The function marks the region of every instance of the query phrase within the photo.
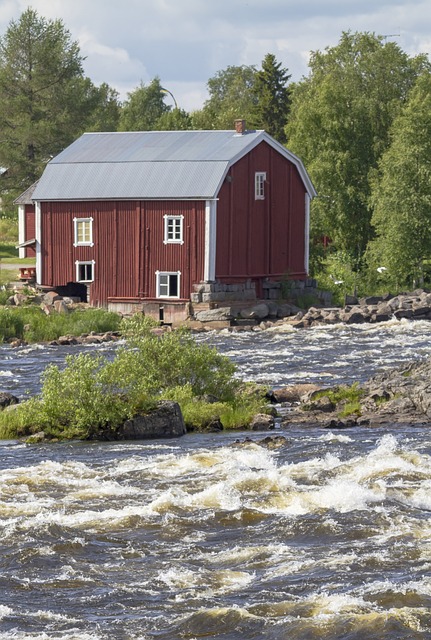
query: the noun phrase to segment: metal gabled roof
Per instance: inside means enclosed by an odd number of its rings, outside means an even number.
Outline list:
[[[46,168],[38,187],[32,197],[36,200],[87,200],[114,199],[118,200],[141,199],[212,199],[228,167],[228,162],[206,162],[202,163],[182,162],[129,162],[125,163],[117,162],[102,163],[88,162],[69,164],[49,164]]]
[[[44,201],[56,200],[167,199],[214,199],[230,166],[264,140],[297,166],[307,190],[311,196],[315,195],[314,188],[300,160],[263,131],[248,131],[242,134],[231,131],[173,131],[89,133],[83,135],[52,160],[48,164],[32,195],[33,200]]]
[[[234,156],[239,153],[262,135],[263,131],[250,131],[243,135],[239,135],[232,131],[154,131],[144,132],[86,133],[52,160],[50,164],[63,164],[95,162],[100,163],[116,162],[120,163],[135,162],[144,162],[187,161],[192,162],[215,161],[229,161]]]

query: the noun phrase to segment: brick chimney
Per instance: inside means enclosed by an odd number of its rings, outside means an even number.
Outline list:
[[[246,133],[246,123],[245,119],[236,119],[234,122],[236,133],[238,135],[242,135]]]

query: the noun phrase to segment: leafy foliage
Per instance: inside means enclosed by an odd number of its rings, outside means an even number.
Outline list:
[[[429,65],[424,56],[410,58],[395,44],[372,33],[343,33],[338,46],[312,53],[310,63],[311,75],[295,85],[292,96],[292,104],[287,132],[289,147],[302,158],[321,197],[314,200],[311,213],[311,233],[313,250],[317,247],[322,236],[329,237],[337,249],[347,251],[358,268],[367,245],[373,234],[371,223],[371,182],[375,175],[380,157],[389,146],[389,131],[393,121],[405,102],[418,74]]]
[[[430,277],[426,272],[431,256],[431,73],[427,70],[419,77],[407,103],[399,117],[395,120],[392,130],[392,144],[382,158],[380,165],[380,177],[375,183],[373,193],[374,212],[372,221],[376,229],[377,238],[370,245],[367,257],[370,268],[374,270],[382,264],[387,269],[385,273],[387,281],[397,287],[422,283]]]
[[[230,65],[224,70],[218,71],[207,83],[209,98],[205,103],[203,109],[192,114],[193,126],[198,129],[232,129],[235,119],[240,118],[246,119],[250,117],[256,100],[253,90],[256,74],[255,66],[238,66]]]
[[[170,110],[169,106],[165,104],[160,80],[157,76],[146,86],[143,82],[133,91],[128,94],[128,98],[124,103],[121,112],[119,126],[119,131],[150,131],[158,129],[158,122],[161,117]]]

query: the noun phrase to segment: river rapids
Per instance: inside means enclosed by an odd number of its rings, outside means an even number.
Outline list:
[[[271,451],[259,444],[265,433],[189,434],[177,440],[115,443],[68,443],[29,445],[14,441],[0,441],[0,639],[131,640],[218,639],[222,640],[431,639],[431,436],[429,430],[412,426],[374,429],[363,427],[336,432],[317,428],[277,429],[287,440],[287,446]],[[371,327],[323,327],[299,331],[198,335],[238,362],[240,377],[279,386],[296,382],[338,383],[361,379],[402,362],[431,355],[431,322],[394,322]],[[38,390],[40,372],[48,362],[59,362],[77,348],[27,347],[1,347],[0,387],[22,397]],[[101,345],[98,350],[108,353],[113,346]],[[253,442],[243,442],[251,434]]]

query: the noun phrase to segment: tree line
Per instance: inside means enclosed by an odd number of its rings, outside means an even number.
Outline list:
[[[431,145],[431,67],[427,55],[408,56],[396,43],[369,32],[343,32],[337,45],[311,54],[308,75],[297,82],[290,82],[291,76],[271,52],[266,55],[259,69],[252,65],[228,66],[207,81],[208,97],[201,109],[189,112],[170,102],[158,76],[147,84],[141,83],[121,103],[118,92],[106,83],[96,86],[83,73],[83,59],[78,46],[61,20],[49,21],[28,8],[17,21],[12,21],[0,41],[0,195],[3,202],[3,215],[17,216],[12,201],[41,175],[46,162],[85,131],[232,129],[235,118],[246,118],[248,128],[264,129],[302,159],[318,192],[311,209],[311,273],[323,284],[342,293],[357,289],[400,287],[431,281]]]

